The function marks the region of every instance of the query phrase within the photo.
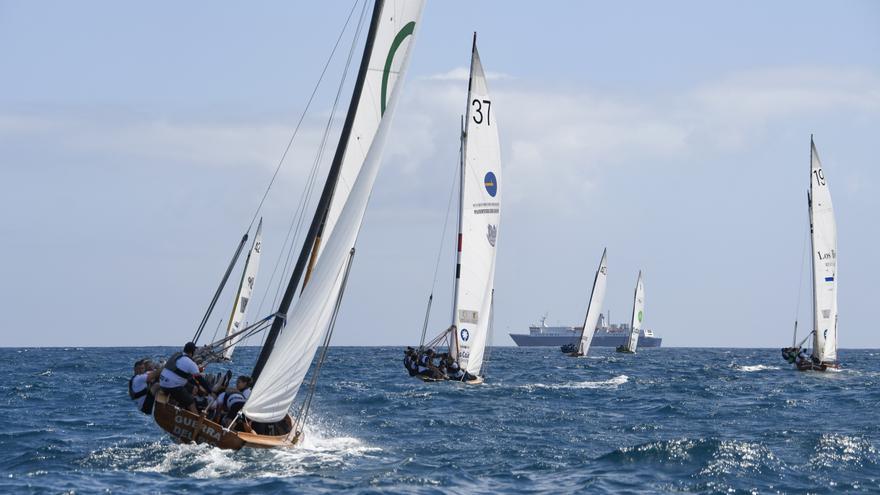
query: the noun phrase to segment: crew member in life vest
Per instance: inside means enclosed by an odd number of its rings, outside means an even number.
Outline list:
[[[227,427],[231,427],[241,409],[242,409],[246,401],[250,396],[252,380],[249,376],[242,375],[238,377],[236,385],[236,390],[227,394],[225,399],[226,415],[226,423]]]
[[[154,363],[150,359],[139,360],[141,373],[138,373],[129,380],[129,394],[131,399],[136,402],[138,409],[143,413],[148,415],[152,413],[155,397],[151,387],[157,380],[159,374]]]
[[[180,407],[187,409],[197,415],[199,412],[194,402],[192,391],[198,381],[200,386],[209,391],[210,387],[205,381],[198,366],[192,358],[196,348],[195,342],[188,342],[184,347],[182,353],[176,353],[169,358],[160,374],[160,385],[162,390],[177,401]]]

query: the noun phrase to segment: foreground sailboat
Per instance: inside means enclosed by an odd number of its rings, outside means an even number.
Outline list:
[[[475,33],[473,43],[467,108],[461,140],[459,222],[453,298],[452,325],[431,341],[422,345],[413,357],[422,370],[411,369],[411,373],[426,381],[455,380],[481,384],[484,355],[490,329],[494,283],[496,245],[500,215],[501,190],[499,184],[501,174],[500,145],[493,102],[489,94],[486,78],[477,49]],[[442,346],[449,350],[444,357],[434,350]]]
[[[837,238],[836,225],[829,187],[815,145],[811,136],[810,185],[808,192],[808,205],[810,228],[812,283],[811,281],[813,329],[798,345],[797,340],[797,320],[795,324],[795,334],[792,347],[782,349],[783,358],[803,371],[810,370],[823,371],[840,368],[837,357],[837,332],[838,313],[837,290]],[[803,348],[803,344],[812,336],[812,350],[808,356]]]
[[[635,353],[637,349],[639,337],[643,324],[645,307],[644,296],[644,286],[642,274],[640,270],[638,277],[634,295],[633,309],[630,328],[630,335],[625,344],[618,347],[616,352],[631,353]]]
[[[581,331],[581,337],[577,344],[569,344],[561,348],[563,352],[567,352],[570,356],[575,357],[586,356],[589,350],[592,339],[601,314],[601,310],[605,295],[607,283],[607,248],[603,253],[599,266],[596,272],[583,327]]]
[[[154,415],[157,424],[178,439],[208,444],[227,449],[289,447],[301,441],[319,370],[328,346],[355,252],[355,245],[382,157],[382,153],[399,96],[424,0],[376,0],[352,97],[337,148],[313,218],[292,274],[276,312],[270,316],[271,326],[252,375],[254,382],[252,393],[230,428],[177,407],[163,393],[157,397]],[[294,415],[290,410],[320,344],[323,350],[308,387],[308,393]],[[291,305],[302,281],[300,299],[291,311]]]

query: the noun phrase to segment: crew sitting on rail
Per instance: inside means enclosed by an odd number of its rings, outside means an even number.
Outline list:
[[[453,380],[461,380],[464,374],[461,369],[458,363],[454,360],[452,356],[447,354],[445,360],[446,374],[448,379]]]
[[[801,349],[797,356],[796,360],[796,364],[799,365],[806,363],[810,363],[811,361],[810,356],[807,352],[806,349]]]
[[[192,392],[195,387],[200,386],[207,391],[211,388],[205,381],[198,366],[192,358],[196,348],[195,342],[188,342],[184,347],[182,353],[176,353],[169,358],[160,374],[160,385],[162,390],[177,401],[180,407],[184,408],[195,414],[199,413],[194,401]]]
[[[129,395],[131,400],[135,401],[138,409],[145,414],[151,414],[154,402],[154,396],[151,392],[150,386],[156,379],[155,365],[148,359],[137,360],[134,366],[134,375],[129,381]]]
[[[408,372],[410,376],[414,376],[418,374],[418,366],[417,361],[418,359],[418,355],[415,350],[411,347],[407,347],[405,351],[404,365]]]
[[[227,393],[224,402],[226,413],[226,418],[224,422],[227,427],[231,427],[250,395],[252,381],[251,377],[242,375],[238,377],[236,384],[236,389],[230,393]]]
[[[206,415],[211,421],[218,422],[223,418],[225,411],[225,397],[232,389],[223,391],[216,395],[216,396],[206,408]]]
[[[443,379],[444,375],[440,371],[434,364],[434,356],[435,354],[433,349],[429,349],[418,356],[418,375],[425,376],[434,379]]]

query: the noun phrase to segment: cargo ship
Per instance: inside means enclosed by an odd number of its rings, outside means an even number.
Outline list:
[[[518,346],[526,347],[541,346],[554,346],[558,347],[568,344],[574,344],[579,340],[582,327],[568,326],[547,326],[546,321],[546,315],[540,323],[529,326],[529,334],[508,334]],[[606,324],[606,316],[601,314],[591,345],[595,347],[616,347],[620,345],[624,345],[630,332],[630,325],[626,323],[616,324]],[[653,331],[649,329],[642,329],[639,336],[638,347],[661,347],[662,338],[655,336]]]

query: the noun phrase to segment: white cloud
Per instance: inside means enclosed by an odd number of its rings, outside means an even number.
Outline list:
[[[438,73],[422,77],[421,80],[444,81],[468,81],[470,74],[470,69],[467,67],[456,67],[446,72]],[[505,80],[514,79],[514,76],[507,74],[498,72],[486,71],[485,73],[487,80]]]
[[[736,73],[699,86],[650,98],[640,94],[612,93],[585,88],[557,87],[531,87],[500,73],[491,87],[495,98],[508,185],[508,200],[514,203],[529,196],[542,195],[553,208],[567,207],[565,198],[578,198],[601,182],[603,172],[615,167],[647,167],[661,158],[687,160],[756,145],[751,141],[767,126],[800,115],[822,112],[858,112],[880,115],[880,75],[863,70],[840,68],[781,68]],[[0,135],[47,134],[73,150],[206,165],[261,167],[273,169],[290,136],[291,124],[274,121],[206,121],[134,120],[127,116],[114,120],[50,115],[0,114]],[[459,118],[465,107],[467,68],[459,67],[444,73],[415,79],[407,86],[387,152],[387,167],[419,186],[441,177],[425,170],[444,169],[456,158]],[[285,168],[285,175],[295,175],[310,167],[323,126],[317,116],[302,128]]]

